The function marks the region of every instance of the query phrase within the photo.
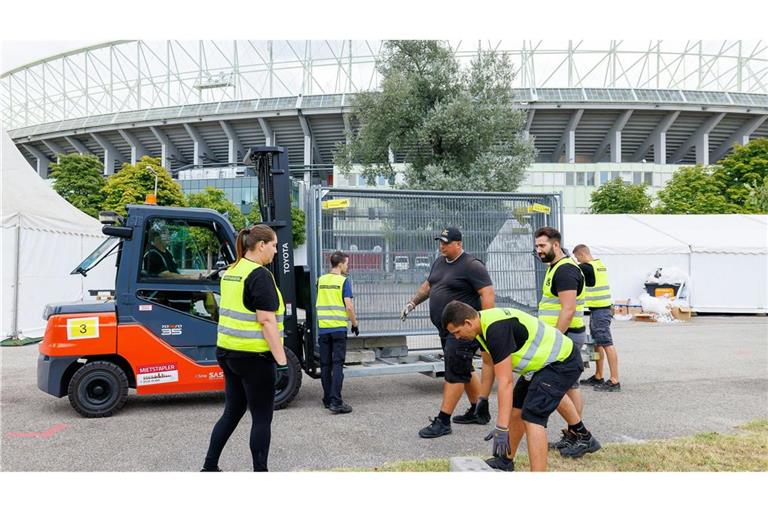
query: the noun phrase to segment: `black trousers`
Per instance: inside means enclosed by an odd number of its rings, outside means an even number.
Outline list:
[[[342,401],[341,393],[344,376],[343,375],[343,365],[346,357],[347,333],[346,331],[328,333],[319,335],[319,351],[321,366],[321,381],[324,393],[323,400],[324,404],[329,405],[340,405]]]
[[[224,447],[246,411],[250,410],[252,421],[250,436],[250,448],[253,460],[254,471],[268,471],[267,466],[271,435],[271,424],[273,417],[276,375],[276,365],[270,353],[261,356],[239,353],[218,349],[217,359],[224,373],[225,385],[225,407],[222,415],[213,428],[204,468],[211,469],[218,467],[219,458]]]

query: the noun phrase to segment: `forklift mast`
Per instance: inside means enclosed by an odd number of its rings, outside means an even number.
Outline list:
[[[278,252],[270,267],[284,300],[286,310],[284,323],[285,337],[285,345],[289,348],[303,361],[302,345],[303,333],[299,331],[296,313],[296,279],[294,266],[291,203],[290,199],[291,189],[288,156],[284,148],[277,146],[258,146],[250,148],[245,158],[245,163],[253,166],[245,172],[258,178],[258,202],[262,223],[268,225],[276,232]]]

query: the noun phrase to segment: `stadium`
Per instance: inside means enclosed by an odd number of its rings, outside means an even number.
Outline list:
[[[375,69],[384,41],[244,41],[136,41],[113,41],[53,56],[7,71],[0,78],[3,126],[26,159],[44,178],[60,153],[91,153],[103,160],[106,176],[144,155],[159,156],[187,193],[216,185],[245,210],[252,200],[253,189],[239,163],[250,145],[280,145],[287,149],[295,178],[339,186],[365,186],[360,175],[335,172],[332,154],[337,143],[344,143],[346,130],[355,129],[352,105],[356,92],[377,89],[380,77]],[[592,190],[616,176],[658,191],[681,165],[716,163],[735,145],[768,135],[768,45],[762,42],[732,41],[644,42],[448,41],[459,61],[467,64],[478,51],[491,49],[508,54],[515,68],[515,100],[527,114],[525,129],[537,148],[536,161],[528,170],[520,192],[563,192],[565,213],[585,212]],[[402,164],[402,155],[393,154],[394,163]],[[376,185],[389,186],[383,178]]]

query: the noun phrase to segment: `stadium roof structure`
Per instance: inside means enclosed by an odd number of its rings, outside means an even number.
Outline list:
[[[144,154],[162,155],[167,167],[175,169],[190,165],[227,164],[239,161],[247,147],[264,143],[285,146],[293,167],[331,166],[335,144],[345,141],[345,130],[355,129],[352,106],[356,92],[377,89],[380,77],[376,69],[383,47],[381,41],[158,41],[117,41],[53,56],[12,70],[0,76],[0,95],[4,126],[27,158],[36,162],[42,174],[58,152],[93,153],[104,159],[108,173],[115,163],[134,161]],[[600,45],[569,41],[552,47],[540,41],[448,42],[461,62],[467,62],[482,48],[506,53],[515,67],[516,104],[527,111],[526,130],[534,139],[540,162],[602,162],[711,163],[723,157],[733,144],[768,135],[768,44],[738,41],[670,43],[652,41],[643,46],[614,41]]]

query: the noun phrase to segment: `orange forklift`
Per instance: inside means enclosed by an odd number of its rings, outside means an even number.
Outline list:
[[[82,415],[90,418],[110,416],[126,404],[129,388],[134,388],[139,395],[218,391],[224,390],[223,374],[215,358],[220,275],[235,259],[235,230],[226,217],[210,209],[161,207],[152,205],[129,205],[124,219],[110,212],[102,212],[103,233],[110,236],[71,273],[83,275],[110,255],[116,255],[116,278],[114,299],[107,302],[47,305],[43,316],[48,323],[39,351],[37,370],[38,388],[56,397],[68,396],[73,408]],[[305,325],[297,323],[297,271],[308,286],[309,275],[294,267],[288,162],[284,149],[279,147],[255,147],[248,153],[247,160],[253,167],[248,171],[259,178],[258,202],[263,221],[276,231],[279,250],[271,269],[285,301],[285,346],[290,370],[282,374],[276,390],[276,408],[285,407],[297,394],[301,385],[302,367],[314,375],[316,369],[313,356],[304,361]],[[313,309],[302,306],[310,317]]]

